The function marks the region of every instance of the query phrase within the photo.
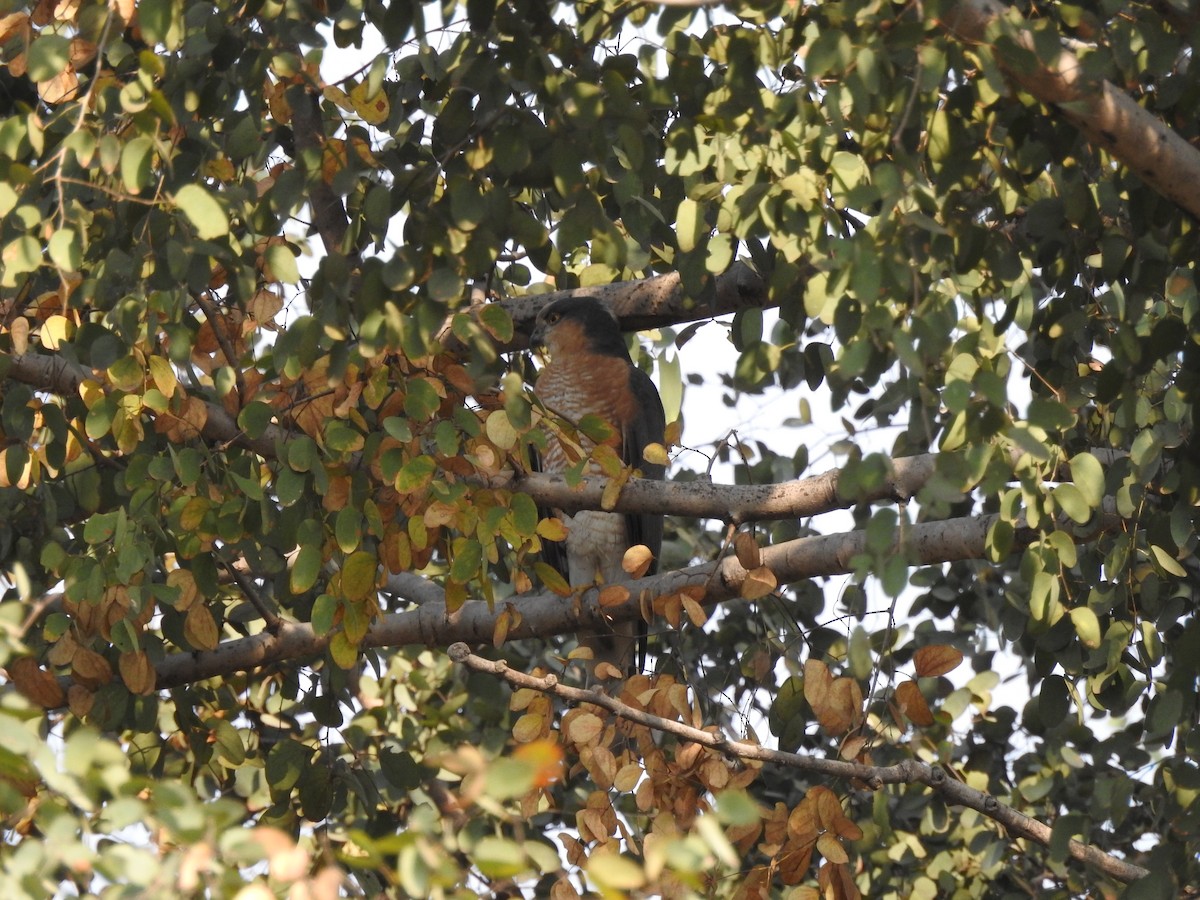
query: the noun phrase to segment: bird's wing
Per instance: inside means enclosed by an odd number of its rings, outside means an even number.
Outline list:
[[[570,576],[568,566],[567,550],[565,542],[553,541],[542,538],[541,559],[555,569],[569,584]],[[530,467],[532,471],[539,472],[548,471],[536,450],[530,447]],[[540,519],[544,519],[561,515],[561,511],[552,507],[538,506],[538,515]]]
[[[665,474],[665,465],[644,461],[643,452],[649,444],[665,444],[665,415],[659,394],[652,380],[642,370],[630,365],[630,389],[635,397],[637,413],[622,429],[622,455],[624,464],[641,469],[644,477],[661,480]],[[629,545],[645,544],[655,556],[648,574],[656,573],[663,535],[663,516],[659,514],[633,514],[626,516]]]

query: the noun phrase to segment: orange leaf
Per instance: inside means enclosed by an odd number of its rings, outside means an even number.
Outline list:
[[[601,589],[598,600],[599,604],[602,608],[609,608],[623,604],[630,598],[630,591],[622,585],[608,585]]]
[[[945,674],[956,668],[963,660],[962,652],[952,647],[944,645],[933,645],[920,648],[914,653],[914,663],[917,677],[933,677]]]
[[[536,766],[536,772],[533,781],[535,787],[544,787],[561,779],[562,775],[564,756],[562,748],[557,742],[549,739],[541,739],[517,748],[513,754],[515,758]]]
[[[773,572],[765,566],[760,566],[748,572],[741,586],[740,594],[743,599],[752,600],[768,595],[777,588],[778,582]]]

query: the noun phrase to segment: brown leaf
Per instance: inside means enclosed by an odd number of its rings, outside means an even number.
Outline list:
[[[211,650],[216,648],[218,643],[218,633],[216,624],[211,612],[205,604],[198,603],[191,606],[187,612],[184,623],[184,636],[193,649],[204,650]]]
[[[32,702],[47,709],[60,707],[66,702],[65,694],[57,678],[51,673],[39,667],[36,661],[31,657],[20,657],[11,661],[7,667],[8,674],[19,693]]]
[[[512,623],[512,617],[509,609],[505,608],[496,616],[492,639],[494,647],[501,647],[505,642]]]
[[[578,744],[588,744],[596,740],[603,731],[604,723],[599,717],[591,713],[583,713],[572,718],[568,724],[567,733],[569,739]]]
[[[809,659],[804,663],[804,679],[803,690],[805,699],[817,714],[828,704],[828,695],[833,679],[825,663],[819,660]]]
[[[818,837],[816,846],[818,851],[829,861],[836,864],[844,864],[849,861],[849,857],[841,843],[833,834],[826,832]]]
[[[895,689],[895,702],[905,716],[914,724],[921,727],[927,727],[933,724],[934,718],[916,682],[912,681],[905,681]]]
[[[703,626],[706,622],[708,618],[708,612],[700,603],[687,596],[683,596],[682,601],[683,608],[686,612],[692,624],[698,627]]]
[[[80,647],[72,657],[72,672],[75,680],[87,687],[97,687],[110,683],[113,679],[113,672],[111,666],[106,659],[97,652]]]
[[[762,566],[760,549],[754,535],[748,532],[738,532],[734,539],[734,547],[736,556],[741,566],[749,572]]]
[[[147,695],[153,692],[156,684],[156,674],[148,656],[145,651],[135,651],[123,652],[118,659],[118,667],[122,680],[127,688],[134,694]]]
[[[914,664],[917,677],[933,677],[945,674],[956,668],[963,660],[962,652],[952,647],[944,645],[933,645],[920,648],[914,653]]]
[[[842,677],[835,680],[830,684],[825,703],[819,710],[815,708],[821,727],[831,734],[840,735],[852,729],[861,719],[863,704],[861,690],[856,680],[848,677]]]

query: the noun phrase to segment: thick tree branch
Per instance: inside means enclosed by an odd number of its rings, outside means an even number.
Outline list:
[[[369,630],[362,645],[365,649],[405,645],[448,646],[456,641],[489,645],[493,640],[499,615],[509,616],[508,638],[512,640],[611,628],[612,624],[641,617],[641,599],[676,595],[688,589],[704,588],[703,604],[710,606],[739,597],[748,574],[734,556],[624,583],[632,595],[624,604],[600,607],[598,589],[593,588],[572,599],[547,592],[501,601],[491,609],[484,602],[469,602],[452,612],[428,596],[418,609],[382,616]],[[318,634],[306,623],[285,623],[273,634],[265,633],[226,642],[213,651],[174,654],[156,663],[159,690],[276,663],[302,660],[325,651],[331,634]],[[761,550],[761,563],[770,569],[780,584],[854,572],[858,558],[869,550],[865,530],[842,534],[801,538]],[[928,565],[959,560],[986,558],[988,531],[998,516],[984,516],[910,525],[897,536],[896,553],[906,553],[915,565]],[[1015,550],[1035,536],[1029,532],[1018,535]],[[1110,527],[1116,523],[1104,517],[1096,527]]]
[[[1200,218],[1200,151],[1110,82],[1089,77],[1077,55],[1064,48],[1052,59],[1038,59],[1033,29],[999,0],[964,0],[951,8],[943,23],[951,33],[973,42],[991,41],[998,33],[993,24],[1000,23],[1001,34],[1013,43],[1007,46],[1003,41],[990,43],[998,63],[1015,83],[1038,100],[1057,107],[1093,143],[1103,147],[1160,194]]]
[[[924,784],[940,795],[949,804],[970,808],[1004,826],[1011,835],[1049,846],[1052,835],[1051,827],[1003,803],[993,796],[948,776],[944,769],[909,759],[892,766],[876,766],[774,750],[755,744],[734,740],[636,709],[605,693],[562,685],[555,676],[537,677],[512,670],[502,661],[491,661],[472,654],[465,643],[454,643],[449,649],[449,655],[455,661],[477,671],[498,676],[519,688],[529,688],[556,696],[575,704],[589,703],[604,708],[622,718],[712,749],[732,759],[756,760],[815,774],[848,779],[859,779],[876,789],[885,784]],[[1071,839],[1068,851],[1073,858],[1090,865],[1121,882],[1129,883],[1149,874],[1148,870],[1113,856],[1095,847]]]
[[[527,347],[529,332],[540,308],[558,298],[575,295],[593,296],[607,304],[621,321],[622,328],[627,331],[637,331],[711,318],[749,308],[767,308],[776,304],[769,299],[765,282],[748,264],[738,261],[717,278],[712,306],[701,306],[684,290],[679,273],[669,273],[640,280],[523,296],[500,301],[513,320],[517,330],[513,340],[497,347],[503,352]]]
[[[501,476],[492,484],[530,495],[539,505],[558,508],[570,513],[586,509],[600,509],[628,513],[658,513],[688,517],[717,519],[739,525],[746,522],[798,518],[850,507],[861,502],[909,500],[932,477],[938,454],[926,454],[893,460],[891,476],[863,491],[843,484],[844,469],[835,468],[821,474],[783,483],[759,485],[729,485],[702,481],[670,482],[633,478],[626,483],[613,506],[605,507],[601,501],[609,479],[597,476],[585,477],[576,485],[570,485],[563,476],[531,472],[511,479]]]

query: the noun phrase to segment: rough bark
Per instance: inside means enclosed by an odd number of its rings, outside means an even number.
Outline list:
[[[468,602],[453,612],[426,595],[420,608],[384,616],[366,633],[363,648],[420,644],[444,647],[459,641],[474,644],[492,644],[499,616],[509,616],[508,638],[512,640],[601,629],[642,615],[642,599],[681,594],[686,589],[703,588],[703,604],[710,606],[739,597],[749,574],[733,555],[723,559],[624,583],[632,596],[622,605],[600,607],[598,589],[587,590],[573,602],[547,592],[497,602],[492,610],[483,602]],[[309,624],[286,623],[275,632],[229,641],[212,651],[172,654],[156,664],[158,689],[286,661],[298,661],[325,651],[331,634],[317,634]],[[843,534],[802,538],[762,549],[761,560],[781,584],[854,571],[854,558],[868,550],[866,531],[856,531]],[[914,566],[986,557],[986,537],[996,515],[911,525],[898,532],[894,552],[906,554]],[[1094,528],[1110,527],[1115,523],[1104,517]],[[1013,549],[1024,546],[1019,539]]]

